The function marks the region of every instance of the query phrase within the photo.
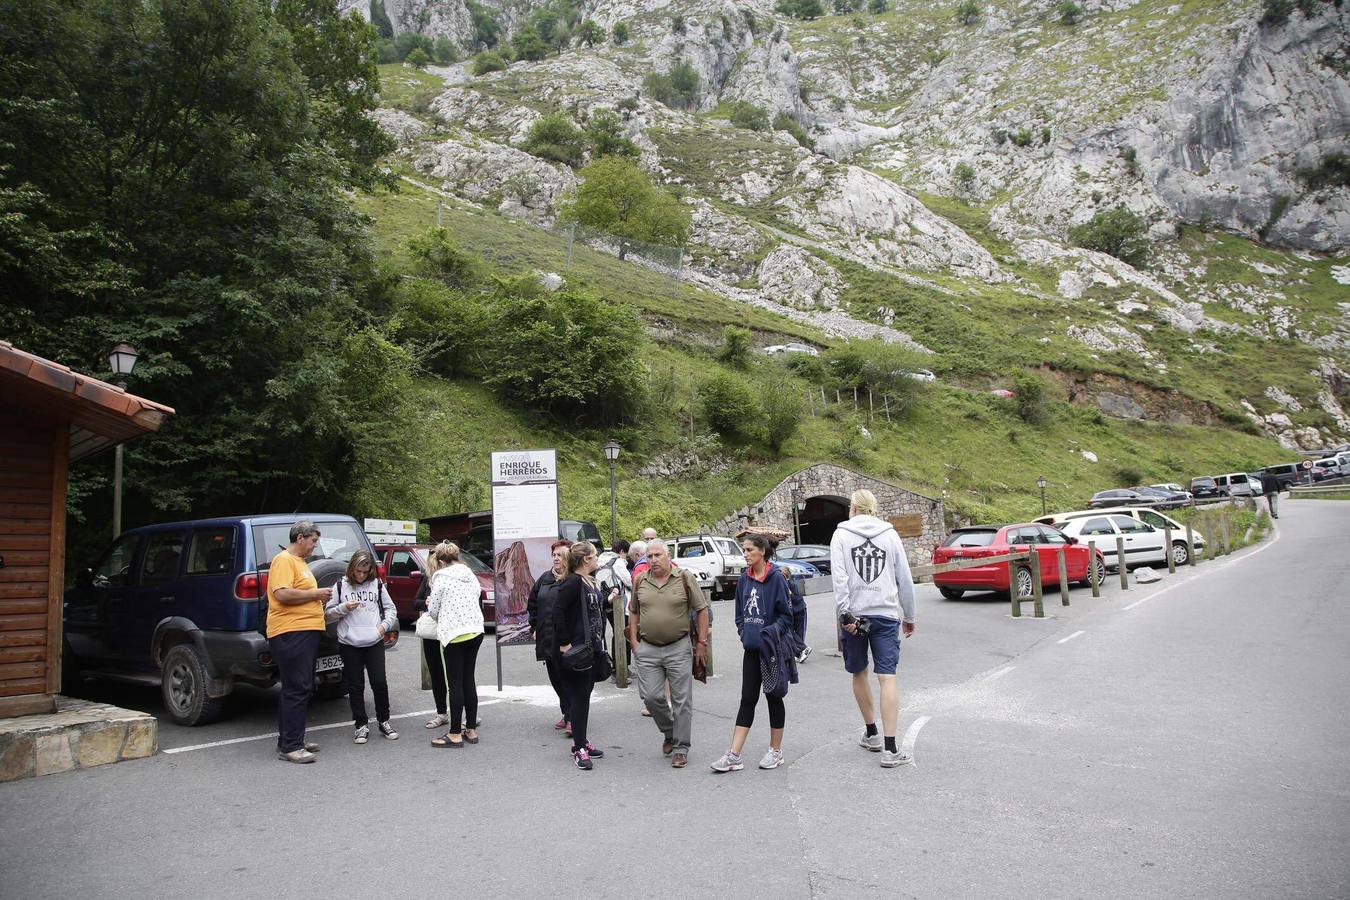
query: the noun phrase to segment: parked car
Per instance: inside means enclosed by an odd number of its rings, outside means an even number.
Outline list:
[[[775,555],[773,562],[794,578],[809,578],[816,577],[822,574],[820,570],[812,564],[804,561],[792,559],[780,559]]]
[[[1174,541],[1179,534],[1184,543],[1187,526],[1176,519],[1151,507],[1123,507],[1109,509],[1109,515],[1126,515],[1152,526],[1160,531],[1171,528]],[[1036,523],[1054,525],[1062,530],[1069,521],[1098,517],[1104,513],[1100,510],[1079,510],[1053,514],[1035,519]],[[1191,529],[1196,547],[1202,549],[1207,545],[1204,536],[1199,530]]]
[[[689,569],[699,577],[700,583],[710,589],[714,600],[734,598],[738,578],[745,569],[744,557],[740,546],[731,538],[708,534],[683,535],[667,541],[671,556],[680,567]]]
[[[815,357],[819,355],[819,351],[815,348],[809,345],[794,342],[781,345],[772,345],[764,348],[764,353],[770,355],[784,355],[796,353],[804,354]]]
[[[1338,458],[1332,457],[1316,460],[1311,471],[1313,480],[1320,481],[1330,478],[1337,478],[1346,474],[1346,468]]]
[[[931,370],[925,369],[918,369],[916,370],[902,373],[907,377],[922,382],[932,382],[936,380],[936,376]]]
[[[1189,503],[1191,495],[1185,491],[1175,491],[1149,486],[1137,486],[1131,489],[1153,500],[1156,508],[1163,509],[1170,509],[1182,507]]]
[[[995,396],[1006,399],[1015,397],[1015,392],[1007,389],[994,389],[988,392]]]
[[[1088,506],[1094,508],[1106,508],[1120,506],[1151,506],[1156,505],[1156,498],[1143,494],[1131,489],[1112,489],[1098,492],[1089,501]]]
[[[1263,474],[1273,475],[1280,483],[1281,489],[1286,489],[1293,483],[1303,483],[1308,480],[1300,463],[1284,463],[1265,467],[1261,470]]]
[[[1151,487],[1176,493],[1185,493],[1189,496],[1189,490],[1185,487],[1176,483],[1163,483],[1150,485]]]
[[[1058,550],[1065,549],[1067,575],[1070,583],[1085,582],[1089,579],[1090,554],[1087,546],[1070,539],[1054,527],[1032,523],[1001,526],[995,525],[965,527],[954,530],[944,543],[934,550],[932,561],[935,565],[958,560],[998,556],[1035,547],[1039,557],[1042,585],[1058,585]],[[946,599],[957,599],[970,590],[1007,592],[1009,588],[1009,566],[1006,561],[935,574],[932,579]],[[1029,594],[1033,585],[1026,569],[1020,569],[1018,590],[1023,595]],[[1104,558],[1099,549],[1095,563],[1099,580],[1105,573]]]
[[[405,625],[417,618],[413,610],[413,602],[426,576],[428,551],[436,546],[431,544],[400,545],[376,544],[376,553],[400,619]],[[483,609],[486,626],[490,630],[495,628],[495,591],[493,570],[471,553],[461,548],[461,559],[474,573],[480,584],[480,604]]]
[[[795,545],[782,545],[774,552],[774,561],[794,560],[807,562],[813,565],[823,574],[831,573],[830,549],[827,545],[809,544],[799,544]]]
[[[1219,496],[1218,488],[1214,478],[1207,476],[1195,477],[1190,480],[1189,489],[1194,500],[1206,499]]]
[[[1260,496],[1262,492],[1259,480],[1251,478],[1245,471],[1212,476],[1219,496],[1237,497],[1250,496]]]
[[[1117,544],[1118,536],[1124,540],[1124,563],[1126,567],[1148,563],[1166,562],[1169,551],[1177,565],[1185,565],[1189,560],[1190,551],[1187,545],[1184,527],[1178,532],[1173,530],[1170,551],[1165,542],[1166,534],[1162,529],[1129,515],[1111,509],[1108,514],[1072,519],[1059,526],[1065,535],[1086,543],[1093,540],[1109,566],[1117,569],[1121,564]]]
[[[298,513],[194,520],[134,528],[120,535],[66,593],[64,607],[63,675],[70,687],[86,677],[159,684],[166,710],[175,723],[190,726],[209,723],[221,714],[225,699],[240,682],[266,688],[277,681],[277,672],[266,638],[267,580],[271,557],[289,545],[289,527],[300,518],[312,520],[322,533],[313,555],[307,560],[320,588],[336,584],[356,550],[374,550],[359,524],[349,516]],[[342,668],[333,625],[320,642],[314,677],[316,691],[325,696],[342,696]]]

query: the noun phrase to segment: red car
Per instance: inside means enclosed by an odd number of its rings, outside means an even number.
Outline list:
[[[431,544],[375,544],[376,557],[401,621],[406,623],[414,621],[413,602],[426,576],[427,552],[435,547]],[[486,625],[490,629],[495,627],[494,572],[471,553],[461,550],[461,559],[475,574],[481,586],[480,602],[483,608]]]
[[[941,546],[934,550],[933,563],[940,564],[958,560],[997,556],[1036,548],[1039,557],[1042,586],[1058,586],[1058,551],[1064,548],[1068,580],[1072,583],[1087,583],[1089,576],[1089,548],[1050,526],[1030,523],[1002,526],[973,526],[956,529]],[[946,599],[957,599],[969,590],[1009,592],[1009,566],[1006,561],[936,574],[932,579]],[[1021,596],[1032,593],[1030,573],[1023,568],[1019,573]],[[1099,582],[1105,577],[1105,564],[1099,551],[1095,556]]]

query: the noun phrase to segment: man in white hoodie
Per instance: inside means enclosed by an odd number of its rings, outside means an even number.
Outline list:
[[[831,577],[841,628],[841,641],[846,670],[852,674],[853,692],[865,725],[858,742],[866,750],[882,753],[881,765],[888,768],[911,762],[911,756],[897,748],[896,735],[899,713],[899,689],[896,676],[901,634],[908,638],[914,631],[915,599],[910,569],[899,535],[891,524],[877,517],[878,503],[871,491],[859,490],[851,495],[850,518],[838,526],[831,540]],[[869,649],[879,685],[883,734],[878,734],[870,685],[867,676]]]

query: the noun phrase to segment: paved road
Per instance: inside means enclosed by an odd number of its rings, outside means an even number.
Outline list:
[[[343,896],[372,889],[398,894],[465,884],[478,895],[707,893],[781,897],[906,896],[1350,897],[1350,699],[1350,625],[1342,608],[1350,594],[1350,561],[1325,551],[1350,536],[1350,503],[1299,501],[1286,504],[1278,540],[1150,587],[1109,588],[1100,601],[1076,590],[1071,608],[1048,602],[1046,620],[1009,619],[1007,604],[986,596],[950,603],[921,587],[919,631],[904,647],[902,729],[914,739],[917,766],[887,771],[854,745],[857,715],[838,659],[830,657],[830,598],[812,597],[812,641],[818,648],[788,698],[787,767],[713,776],[705,764],[724,750],[739,691],[739,665],[726,604],[713,635],[720,676],[696,691],[695,743],[690,769],[670,770],[632,692],[603,687],[592,710],[592,736],[609,754],[588,774],[572,769],[537,667],[523,648],[505,651],[508,691],[498,696],[490,651],[481,663],[483,743],[456,752],[431,750],[419,718],[402,720],[403,739],[353,746],[342,702],[316,707],[311,721],[341,725],[315,734],[325,743],[319,764],[299,768],[272,760],[270,737],[197,749],[192,746],[272,732],[274,694],[256,693],[226,721],[202,729],[163,728],[162,745],[179,753],[0,787],[0,897]],[[394,656],[394,711],[418,711],[431,704],[415,687],[416,661],[408,646]],[[153,710],[154,691],[106,688],[99,696]],[[765,744],[763,707],[747,751],[756,759]]]

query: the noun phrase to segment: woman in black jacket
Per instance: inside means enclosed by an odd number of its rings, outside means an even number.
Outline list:
[[[554,646],[550,648],[559,670],[560,679],[567,697],[573,740],[573,758],[578,769],[592,770],[592,760],[604,757],[602,752],[588,741],[586,733],[591,692],[594,684],[593,667],[588,667],[579,671],[569,668],[563,657],[572,647],[588,643],[596,657],[603,652],[601,597],[592,577],[598,565],[598,557],[595,547],[588,542],[583,541],[572,545],[566,559],[567,576],[558,584],[554,594]]]
[[[557,730],[563,731],[568,737],[572,737],[567,695],[560,677],[556,657],[551,652],[553,648],[545,645],[551,636],[541,623],[552,623],[555,587],[566,575],[567,558],[572,541],[561,539],[551,544],[552,568],[535,581],[527,601],[527,608],[531,633],[535,640],[536,659],[544,662],[550,682],[559,699],[561,718],[553,727]]]

